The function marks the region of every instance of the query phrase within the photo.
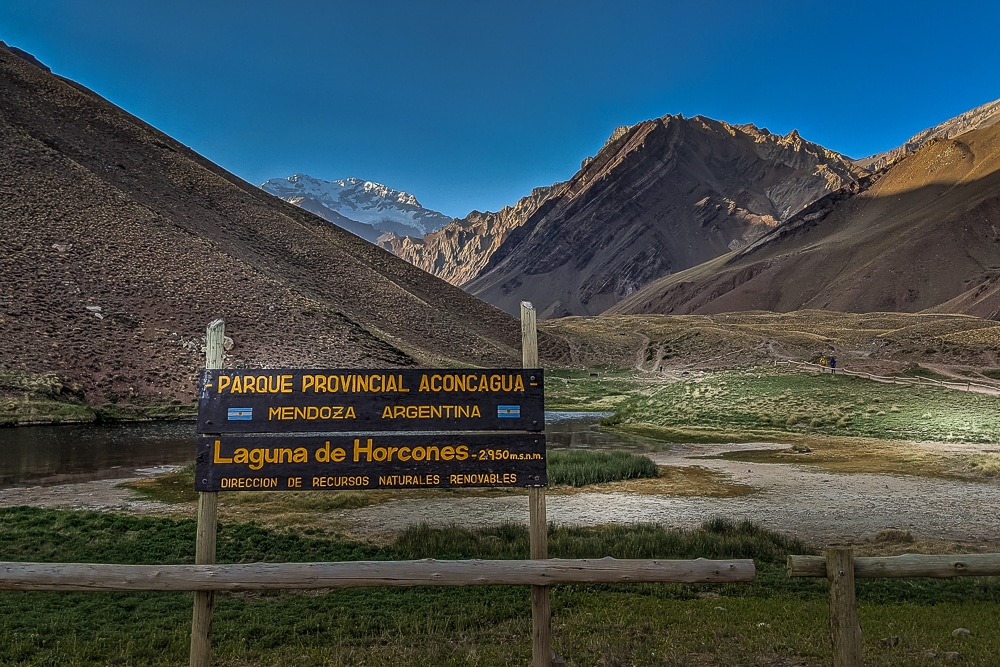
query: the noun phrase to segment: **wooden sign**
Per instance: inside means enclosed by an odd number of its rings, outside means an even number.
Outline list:
[[[199,401],[198,432],[211,434],[234,433],[268,433],[479,430],[540,431],[544,428],[543,370],[536,369],[457,370],[453,369],[325,370],[258,370],[207,369],[203,372]]]
[[[338,490],[405,488],[504,487],[537,487],[547,485],[544,435],[528,433],[452,434],[390,434],[260,437],[241,435],[199,436],[195,485],[197,491]]]

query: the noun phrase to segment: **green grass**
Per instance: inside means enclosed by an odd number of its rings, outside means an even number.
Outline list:
[[[84,404],[81,387],[67,382],[54,373],[44,373],[40,374],[0,369],[0,427],[39,422],[93,422],[96,418],[94,411]]]
[[[848,376],[789,372],[768,368],[715,372],[697,380],[658,385],[641,395],[635,395],[621,404],[609,424],[627,427],[652,427],[647,433],[677,431],[683,433],[693,428],[747,436],[762,432],[808,433],[893,439],[982,442],[1000,441],[1000,397],[953,391],[937,387],[890,385]]]
[[[546,370],[545,381],[545,401],[547,410],[564,411],[591,411],[596,412],[613,410],[632,395],[641,386],[632,373],[624,371],[609,371],[604,369],[593,371],[556,370]]]
[[[547,455],[548,480],[550,485],[568,485],[576,487],[637,478],[652,478],[657,476],[657,465],[647,457],[622,451],[602,452],[575,450],[552,450]]]
[[[713,519],[697,530],[680,531],[652,525],[576,528],[550,527],[549,556],[564,558],[754,558],[759,573],[749,584],[704,585],[657,584],[556,586],[552,590],[554,648],[572,665],[704,665],[829,664],[826,584],[820,579],[788,579],[782,566],[788,553],[809,553],[807,546],[749,523]],[[524,665],[530,661],[530,597],[526,587],[428,587],[217,595],[213,633],[213,665]],[[0,597],[0,665],[178,665],[187,661],[192,603],[191,594],[148,594],[1,592]],[[939,580],[875,580],[858,582],[859,609],[865,634],[865,665],[907,665],[920,662],[925,650],[959,651],[966,665],[991,665],[1000,650],[1000,636],[991,630],[1000,622],[1000,587],[994,579],[963,578]],[[192,563],[195,522],[28,508],[0,509],[0,560],[65,562]],[[527,558],[529,547],[526,528],[513,525],[479,529],[412,527],[388,545],[373,545],[312,529],[290,534],[251,524],[222,523],[219,535],[219,562],[440,558]],[[880,648],[879,637],[900,636],[899,647]],[[971,637],[953,637],[950,630],[960,626],[973,630]]]
[[[83,391],[79,384],[68,381],[54,373],[33,373],[0,369],[0,427],[45,423],[81,423],[159,419],[190,419],[196,415],[196,407],[192,405],[181,405],[177,401],[167,404],[155,404],[143,406],[119,406],[110,403],[100,407],[85,405]]]

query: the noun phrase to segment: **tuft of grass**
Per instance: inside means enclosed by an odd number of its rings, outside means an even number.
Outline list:
[[[132,489],[146,499],[173,504],[189,503],[197,501],[198,495],[194,488],[195,463],[191,462],[180,469],[153,477],[136,480],[124,483],[122,487]]]
[[[637,478],[655,478],[658,473],[656,464],[646,456],[620,451],[607,452],[578,450],[553,450],[548,453],[547,462],[549,485],[568,485],[576,487]]]

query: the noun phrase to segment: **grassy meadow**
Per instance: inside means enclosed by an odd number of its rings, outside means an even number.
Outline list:
[[[708,468],[655,466],[643,453],[668,448],[675,442],[755,442],[787,445],[725,453],[721,457],[761,463],[811,465],[838,473],[876,472],[992,482],[1000,475],[1000,452],[961,449],[965,445],[1000,442],[1000,397],[930,387],[884,384],[860,378],[795,371],[766,363],[735,369],[744,349],[764,357],[773,349],[809,351],[836,342],[863,348],[872,336],[895,350],[966,360],[1000,328],[967,317],[855,316],[847,327],[841,317],[806,312],[788,317],[757,314],[669,319],[610,319],[602,334],[576,341],[575,354],[616,361],[584,369],[546,369],[546,408],[605,412],[604,428],[648,438],[622,451],[549,450],[550,495],[605,492],[736,498],[756,491]],[[753,558],[758,572],[753,583],[717,585],[566,585],[552,588],[553,647],[570,666],[674,665],[679,666],[815,667],[831,664],[826,581],[788,578],[784,569],[788,554],[816,553],[816,547],[754,525],[709,517],[699,530],[682,530],[651,524],[585,527],[549,526],[549,556],[556,558]],[[216,596],[213,664],[230,667],[304,665],[524,665],[530,663],[530,595],[527,587],[389,588],[226,594]],[[473,530],[419,526],[372,541],[345,536],[330,517],[338,511],[404,498],[525,493],[510,488],[352,492],[233,493],[220,505],[219,562],[528,558],[527,527],[504,525]],[[0,592],[0,665],[179,665],[187,662],[192,594]],[[1000,582],[993,578],[859,580],[857,586],[866,665],[891,667],[942,663],[993,666],[1000,651]],[[20,508],[0,509],[0,561],[147,563],[192,563],[195,542],[193,466],[169,474],[127,483],[146,497],[175,505],[177,518]],[[888,532],[855,548],[864,555],[951,551],[956,545],[916,540],[906,531]],[[7,377],[35,401],[73,403],[60,385]],[[897,374],[941,380],[955,376],[907,362]],[[567,335],[593,324],[582,317],[545,325]],[[1000,370],[983,367],[982,372],[963,369],[964,378],[1000,378]],[[692,358],[714,360],[695,367]]]
[[[753,583],[716,585],[567,585],[552,588],[554,648],[572,665],[822,665],[830,662],[825,581],[787,578],[783,564],[788,553],[810,553],[807,545],[749,524],[714,519],[696,530],[682,531],[651,525],[549,529],[550,556],[568,558],[754,558],[758,573]],[[217,595],[212,664],[223,665],[525,665],[530,661],[530,597],[527,587],[423,587]],[[0,592],[0,665],[186,665],[192,594]],[[1000,620],[1000,588],[990,579],[859,581],[860,614],[865,633],[865,660],[868,665],[919,665],[928,653],[960,652],[963,664],[987,665],[1000,651],[1000,636],[991,631]],[[66,562],[191,563],[194,556],[195,521],[23,508],[0,509],[0,560]],[[388,544],[374,545],[316,531],[288,532],[246,523],[221,523],[219,535],[219,562],[376,560],[428,558],[527,558],[529,545],[526,527],[509,525],[476,530],[414,526]],[[882,646],[880,637],[900,636],[898,646]],[[958,626],[971,629],[971,636],[951,635]]]

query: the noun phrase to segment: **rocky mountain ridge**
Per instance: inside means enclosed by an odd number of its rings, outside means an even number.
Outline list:
[[[996,100],[970,110],[916,134],[906,141],[903,145],[889,151],[871,156],[858,161],[859,165],[870,170],[879,170],[887,167],[909,154],[916,151],[932,139],[950,139],[982,127],[987,127],[1000,122],[1000,100]]]
[[[794,131],[782,137],[750,125],[734,125],[701,117],[669,116],[617,129],[605,147],[571,179],[554,191],[494,252],[477,278],[463,286],[470,292],[510,312],[516,312],[520,299],[532,300],[542,317],[599,313],[651,281],[751,243],[791,215],[821,197],[861,178],[867,173],[845,157],[805,140]]]
[[[465,218],[454,221],[439,230],[420,237],[404,236],[388,233],[378,238],[378,245],[424,270],[455,285],[463,285],[477,276],[497,250],[510,235],[517,228],[564,184],[558,183],[553,185],[533,189],[529,196],[521,198],[515,205],[503,207],[499,212],[486,212],[472,211]]]
[[[1000,314],[1000,124],[988,124],[953,138],[932,138],[890,166],[813,204],[750,246],[654,282],[613,307],[609,312],[630,314],[647,313],[691,314],[755,310],[786,312],[810,308],[851,312],[957,312],[996,320]]]
[[[272,178],[260,185],[262,190],[307,210],[374,243],[383,235],[423,235],[436,230],[452,222],[453,218],[439,212],[424,208],[414,196],[375,182],[354,178],[332,181],[317,179],[305,174],[295,174],[286,178]]]

